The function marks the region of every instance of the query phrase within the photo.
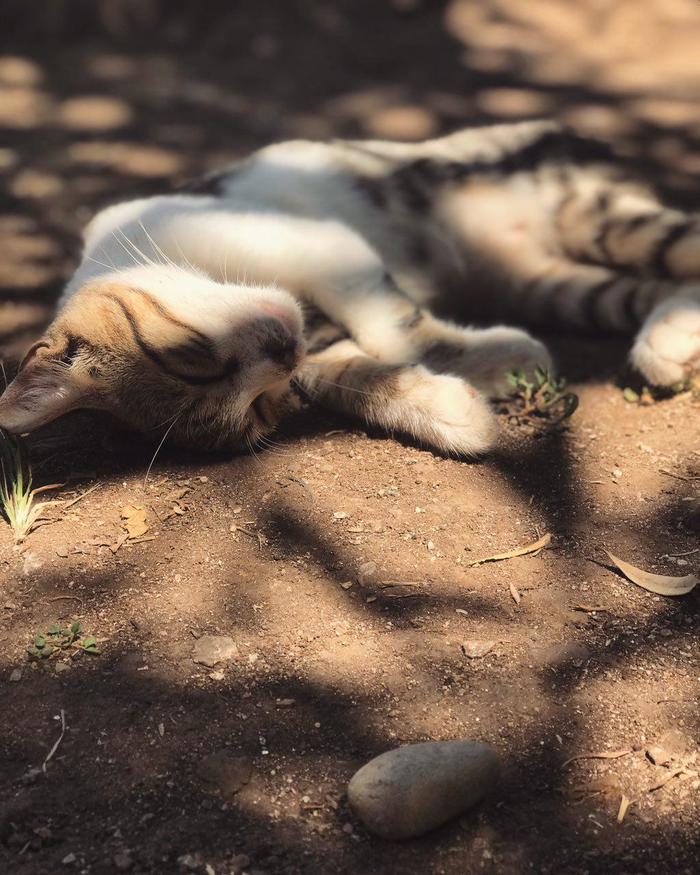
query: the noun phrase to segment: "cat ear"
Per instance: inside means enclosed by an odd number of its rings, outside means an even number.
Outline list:
[[[0,427],[9,432],[20,434],[32,431],[72,410],[85,406],[89,390],[70,371],[54,361],[43,358],[35,358],[27,363],[0,398]]]

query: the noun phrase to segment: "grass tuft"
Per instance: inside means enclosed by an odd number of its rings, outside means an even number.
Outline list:
[[[0,510],[11,527],[17,542],[24,540],[30,532],[47,518],[43,513],[49,502],[36,502],[36,496],[45,491],[56,488],[57,484],[36,488],[32,487],[32,474],[25,446],[21,439],[0,429]]]

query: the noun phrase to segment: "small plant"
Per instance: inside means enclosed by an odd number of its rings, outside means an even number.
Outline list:
[[[542,417],[557,423],[571,416],[578,407],[578,395],[566,391],[566,378],[553,376],[547,369],[536,367],[531,380],[521,369],[507,373],[507,378],[513,389],[513,396],[519,404],[518,410],[513,412],[520,417]]]
[[[68,628],[63,628],[56,624],[51,625],[48,630],[35,636],[34,643],[26,649],[31,660],[42,660],[57,656],[63,653],[72,651],[71,655],[80,652],[96,655],[100,654],[95,636],[87,636],[83,637],[80,622],[75,620]]]
[[[650,406],[661,401],[667,401],[679,397],[689,397],[695,402],[700,400],[700,375],[695,375],[682,382],[663,387],[643,385],[639,391],[629,386],[623,388],[623,399],[629,403],[644,406]]]
[[[25,447],[21,439],[0,429],[0,505],[2,513],[11,527],[17,541],[22,541],[41,521],[45,520],[44,509],[48,506],[49,502],[36,502],[37,495],[48,490],[58,488],[55,484],[32,489],[32,475]]]

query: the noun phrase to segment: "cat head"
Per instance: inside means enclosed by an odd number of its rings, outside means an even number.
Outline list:
[[[109,274],[86,283],[72,295],[44,335],[27,353],[19,372],[0,399],[0,427],[14,433],[27,433],[79,407],[106,410],[137,430],[157,436],[169,428],[168,442],[208,449],[238,449],[253,444],[273,430],[290,403],[290,381],[304,354],[303,323],[299,306],[289,293],[273,288],[221,284],[179,268],[149,265]]]

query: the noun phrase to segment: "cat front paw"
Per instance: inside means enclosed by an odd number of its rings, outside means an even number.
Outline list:
[[[652,385],[666,386],[681,382],[700,369],[700,287],[694,287],[665,301],[652,312],[640,330],[630,354],[632,363]]]
[[[441,451],[469,457],[481,454],[494,446],[498,435],[497,421],[485,398],[473,387],[460,378],[452,375],[434,374],[419,366],[403,372],[401,390],[406,403],[403,412],[406,419],[407,430],[420,440]]]

